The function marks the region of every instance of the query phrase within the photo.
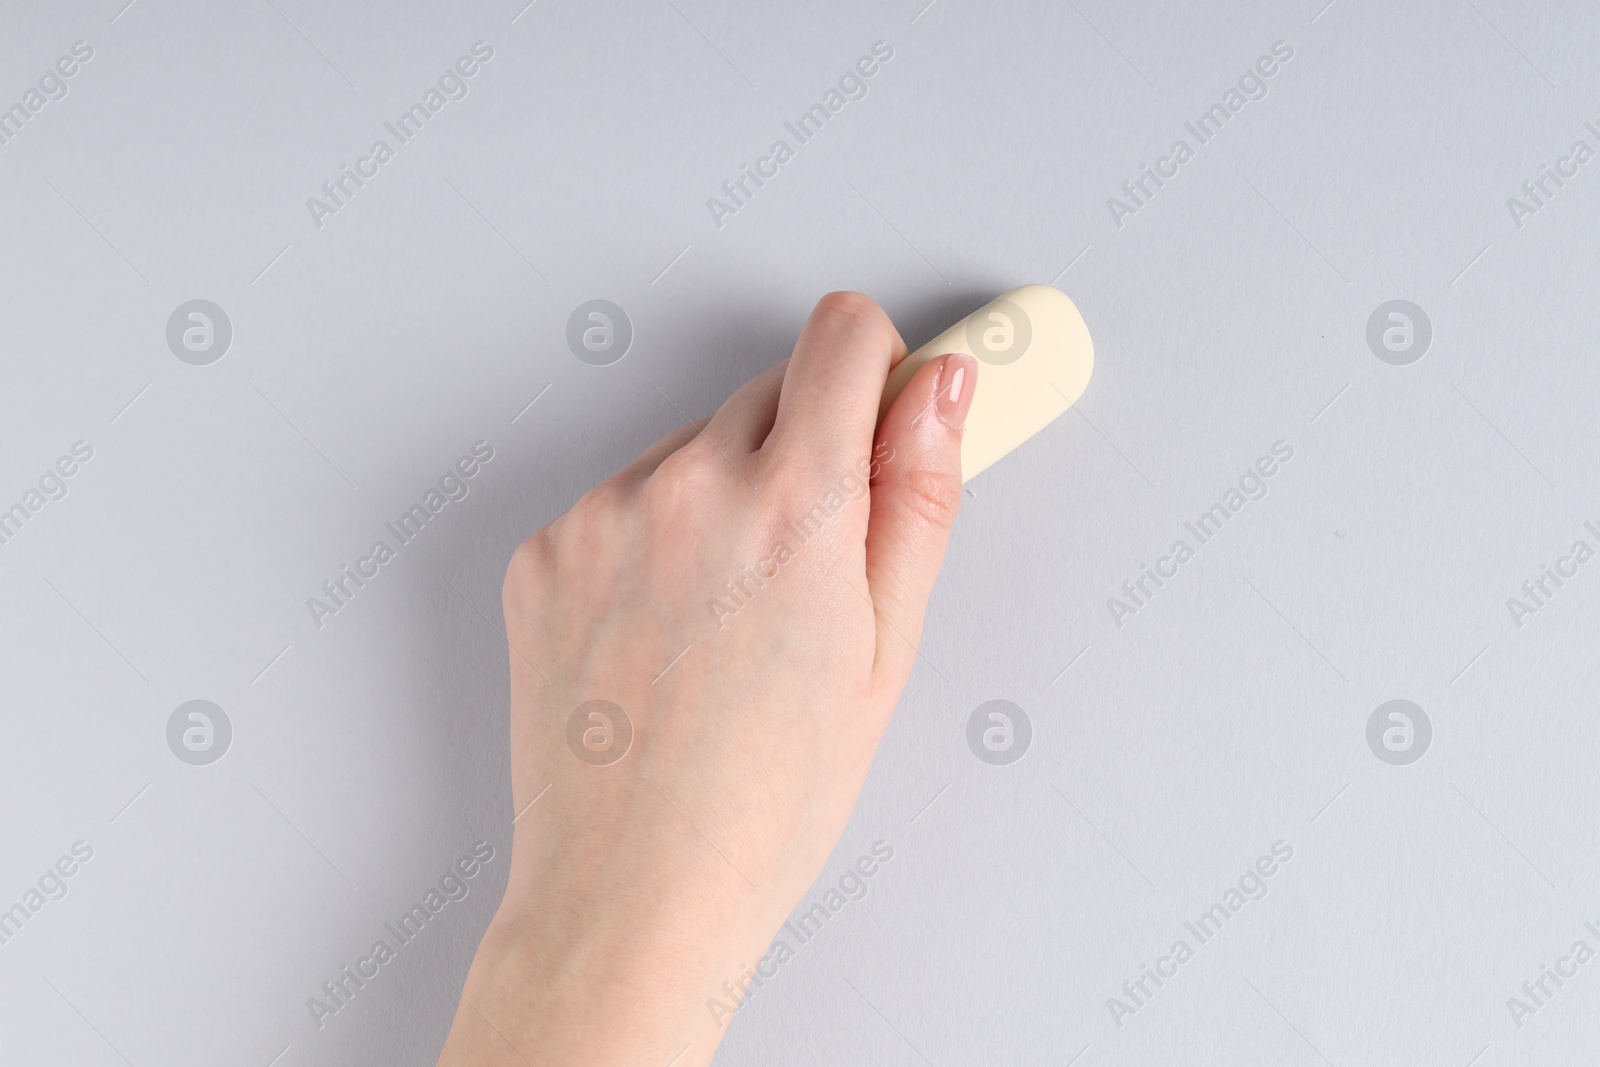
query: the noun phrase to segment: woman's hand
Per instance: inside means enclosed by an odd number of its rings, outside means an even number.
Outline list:
[[[818,302],[789,359],[746,384],[709,420],[675,430],[518,548],[508,569],[503,596],[511,666],[511,767],[516,820],[507,892],[472,966],[440,1064],[618,1064],[687,1067],[710,1062],[726,1023],[706,1006],[759,960],[836,845],[914,660],[925,607],[960,500],[960,431],[976,385],[977,365],[968,355],[941,356],[920,369],[876,427],[886,375],[907,349],[882,309],[861,294],[833,293]]]

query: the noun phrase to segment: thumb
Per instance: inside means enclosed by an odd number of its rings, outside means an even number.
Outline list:
[[[918,369],[891,405],[879,429],[873,459],[875,468],[865,557],[866,575],[878,622],[876,661],[879,673],[902,684],[914,661],[926,604],[939,569],[960,502],[962,490],[960,454],[963,427],[976,388],[978,365],[972,356],[956,353],[932,359]]]

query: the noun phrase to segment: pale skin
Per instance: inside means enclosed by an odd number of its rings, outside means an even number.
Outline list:
[[[510,732],[514,829],[508,888],[472,962],[440,1066],[708,1065],[727,1027],[707,1005],[757,962],[817,876],[843,832],[883,733],[913,666],[927,602],[961,498],[959,442],[979,373],[970,355],[942,355],[921,367],[879,423],[879,404],[887,373],[908,351],[886,314],[861,293],[830,293],[805,322],[791,358],[745,384],[710,419],[672,432],[516,549],[502,588],[511,673]],[[604,766],[583,761],[568,744],[568,717],[591,699],[623,708],[634,730],[626,755]]]

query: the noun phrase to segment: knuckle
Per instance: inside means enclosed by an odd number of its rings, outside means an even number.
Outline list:
[[[554,555],[547,527],[525,540],[515,549],[507,566],[502,589],[502,603],[508,607],[519,605],[544,582],[553,569]]]
[[[573,513],[581,515],[585,520],[592,522],[603,522],[608,520],[623,504],[629,492],[627,484],[618,478],[614,477],[596,484],[582,496],[572,509]]]
[[[569,510],[552,521],[517,549],[508,572],[508,582],[514,572],[517,577],[551,581],[561,586],[572,578],[574,571],[606,558],[616,551],[624,535],[630,489],[623,481],[614,478],[598,484],[585,493]]]
[[[723,470],[727,463],[702,432],[666,458],[646,482],[647,489],[655,499],[664,496],[675,500],[700,499],[712,493],[722,480]]]
[[[763,494],[781,501],[791,499],[811,490],[820,479],[820,462],[815,456],[803,450],[785,450],[766,457],[761,469],[760,482]]]
[[[569,511],[547,527],[548,535],[559,557],[566,548],[578,548],[584,551],[592,552],[608,543],[618,525],[617,518],[623,509],[627,490],[616,480],[608,480],[597,485],[584,494]]]
[[[924,469],[908,471],[903,477],[901,488],[907,507],[930,525],[944,529],[952,528],[958,512],[961,498],[961,486],[958,478],[952,474]]]
[[[759,482],[760,496],[773,507],[785,511],[792,511],[823,500],[833,503],[836,511],[840,500],[848,504],[868,499],[878,470],[871,457],[863,455],[851,456],[848,450],[819,452],[798,449],[775,453],[766,459],[760,469]]]

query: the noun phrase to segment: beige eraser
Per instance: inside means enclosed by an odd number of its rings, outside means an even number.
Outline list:
[[[966,317],[899,362],[889,373],[880,409],[880,418],[919,366],[938,356],[959,351],[978,359],[977,388],[965,426],[961,452],[962,478],[964,483],[1022,444],[1071,407],[1085,391],[1093,369],[1093,343],[1080,312],[1066,295],[1048,285],[1030,284],[1011,290]]]

